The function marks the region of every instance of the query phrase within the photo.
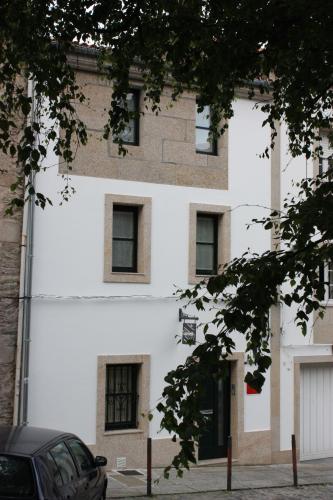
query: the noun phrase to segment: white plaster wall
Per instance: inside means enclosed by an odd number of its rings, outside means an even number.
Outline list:
[[[291,436],[294,432],[294,363],[293,358],[296,356],[310,356],[331,355],[331,346],[313,344],[313,332],[312,330],[313,318],[311,314],[308,323],[308,332],[305,338],[302,334],[300,328],[297,327],[294,320],[297,308],[294,304],[290,307],[282,306],[281,311],[281,353],[280,364],[281,368],[280,385],[281,389],[280,396],[281,413],[280,428],[280,440],[281,450],[291,449]],[[286,131],[286,127],[282,125],[281,142],[281,207],[289,193],[296,195],[299,189],[296,185],[297,182],[304,178],[313,176],[313,160],[308,160],[304,157],[292,158],[288,151],[288,141]],[[286,292],[290,287],[285,285],[282,290]]]
[[[281,450],[286,450],[291,448],[291,436],[294,432],[294,362],[293,358],[296,356],[323,356],[332,354],[332,347],[323,345],[306,345],[304,346],[298,345],[281,348],[281,376],[280,380],[281,386],[281,407],[280,436],[280,442]]]
[[[190,203],[211,203],[231,206],[231,257],[237,256],[249,248],[260,253],[270,247],[270,232],[255,226],[246,231],[245,225],[254,217],[263,217],[270,205],[270,160],[258,158],[269,142],[269,131],[261,128],[262,112],[252,110],[254,104],[244,100],[235,102],[235,118],[231,120],[229,132],[229,191],[223,191],[73,176],[71,181],[77,192],[70,202],[58,207],[56,199],[63,184],[55,166],[38,175],[37,188],[53,200],[54,207],[35,211],[33,295],[59,297],[37,298],[32,301],[32,332],[29,401],[29,420],[31,424],[73,430],[89,443],[95,443],[96,393],[96,377],[97,355],[104,354],[146,353],[151,355],[151,402],[153,407],[160,396],[166,372],[184,359],[190,348],[177,345],[173,335],[180,329],[177,316],[179,304],[170,298],[176,287],[187,287],[188,263],[188,228]],[[104,193],[152,197],[151,284],[116,284],[103,282]],[[269,428],[269,380],[260,396],[245,396],[245,430],[260,430]],[[86,299],[92,296],[130,297],[142,296],[128,299]],[[158,418],[151,423],[152,435],[156,435],[159,425]],[[47,165],[55,165],[57,160],[50,151]],[[244,348],[243,340],[238,343],[238,349]],[[76,299],[65,298],[76,295]]]

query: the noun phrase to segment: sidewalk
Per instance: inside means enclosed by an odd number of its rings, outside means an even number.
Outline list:
[[[153,469],[152,491],[154,495],[175,495],[211,491],[226,490],[226,476],[227,470],[225,466],[214,466],[210,467],[192,467],[190,471],[184,471],[183,478],[177,478],[173,472],[168,480],[163,479],[163,469]],[[233,466],[232,489],[238,490],[291,486],[293,482],[292,467],[289,463],[285,465],[251,466]],[[109,482],[107,493],[107,498],[128,498],[146,495],[146,472],[143,468],[132,472],[120,471],[113,471],[108,474]],[[298,476],[300,485],[313,484],[333,483],[333,458],[298,463]],[[159,479],[158,483],[153,482]]]

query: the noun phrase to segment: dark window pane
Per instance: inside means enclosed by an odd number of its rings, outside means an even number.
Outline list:
[[[134,259],[134,254],[133,241],[119,240],[114,240],[113,244],[112,259],[112,264],[113,268],[127,268],[131,269],[135,266],[133,265]]]
[[[113,237],[120,238],[134,238],[134,211],[123,211],[115,209],[113,217]]]
[[[214,243],[215,239],[215,219],[211,217],[202,217],[198,216],[197,221],[197,242]]]
[[[127,126],[125,128],[120,135],[120,136],[125,143],[129,143],[131,144],[136,142],[136,138],[135,136],[136,132],[135,127],[135,121],[134,119],[130,119]]]
[[[59,470],[64,484],[66,484],[74,480],[77,476],[75,465],[71,456],[65,444],[64,443],[60,443],[54,447],[49,451],[56,464]]]
[[[328,297],[329,299],[333,299],[333,264],[331,261],[328,265],[328,280],[329,286]]]
[[[67,441],[67,442],[78,464],[81,471],[86,471],[94,468],[95,466],[94,462],[90,453],[80,441],[76,439],[71,439]]]
[[[139,117],[133,117],[129,118],[128,123],[124,130],[119,134],[119,138],[121,138],[125,143],[130,144],[137,145],[139,138],[138,139],[139,131]],[[127,108],[129,113],[134,113],[138,112],[139,98],[139,90],[135,91],[132,91],[127,94]]]
[[[135,111],[136,111],[136,94],[133,92],[129,92],[127,95],[127,100],[128,110],[132,112]]]
[[[34,480],[30,460],[25,458],[2,455],[0,455],[0,496],[7,497],[16,497],[23,498],[32,496],[34,493]]]
[[[138,220],[138,207],[134,206],[125,206],[115,205],[113,211],[113,223],[112,260],[112,270],[115,272],[137,272],[137,242]]]
[[[215,272],[214,246],[212,245],[205,245],[197,244],[197,268],[198,270],[212,273]]]
[[[210,126],[210,107],[205,105],[202,112],[198,112],[198,108],[197,106],[196,119],[196,126],[200,127],[209,128]]]
[[[217,273],[218,229],[218,215],[202,214],[197,214],[197,226],[196,230],[197,234],[196,241],[196,273],[200,275],[209,275]]]
[[[213,145],[209,137],[209,130],[203,129],[198,129],[197,127],[196,132],[196,150],[199,151],[208,153],[212,153],[213,151]]]
[[[196,152],[217,155],[217,147],[216,140],[212,139],[209,135],[211,123],[210,110],[210,106],[205,106],[202,112],[198,113],[198,108],[197,106],[196,119]]]

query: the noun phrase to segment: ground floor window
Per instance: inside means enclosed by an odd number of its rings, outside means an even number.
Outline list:
[[[138,364],[118,364],[116,365],[106,365],[106,382],[105,421],[105,430],[110,430],[132,428],[137,428],[137,413],[138,395],[137,391],[138,379]]]

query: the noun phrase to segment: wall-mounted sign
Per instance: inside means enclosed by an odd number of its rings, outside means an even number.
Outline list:
[[[190,345],[195,344],[196,338],[196,328],[197,326],[195,322],[192,323],[186,322],[183,323],[182,342],[184,344],[188,344]]]

